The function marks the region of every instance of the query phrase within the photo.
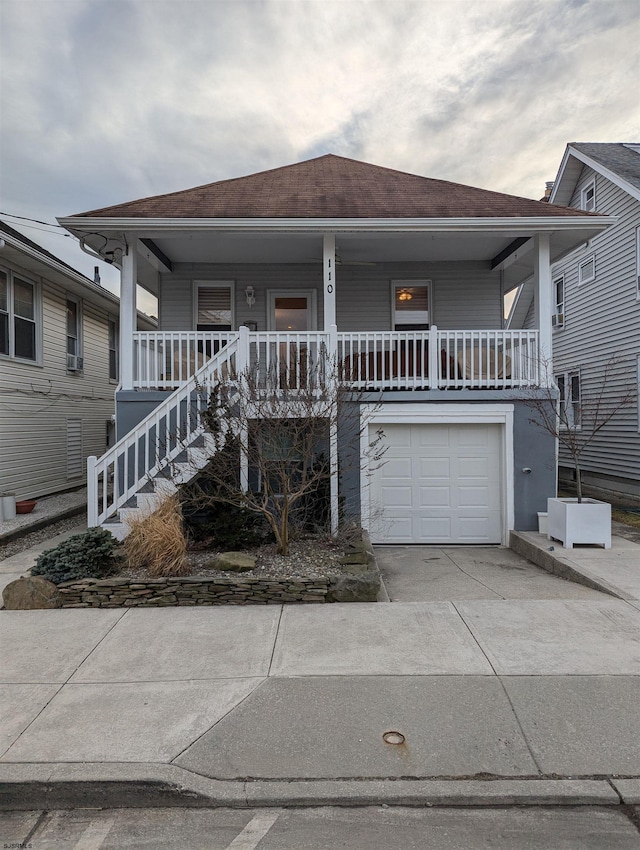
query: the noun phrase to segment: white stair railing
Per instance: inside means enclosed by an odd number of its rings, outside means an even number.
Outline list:
[[[92,527],[100,525],[113,516],[148,483],[175,460],[195,438],[205,433],[198,413],[207,406],[210,392],[218,381],[232,381],[244,367],[238,351],[240,337],[247,349],[246,332],[229,335],[227,344],[216,352],[187,382],[172,393],[134,428],[105,453],[101,458],[89,457],[87,462],[88,484],[88,526]]]

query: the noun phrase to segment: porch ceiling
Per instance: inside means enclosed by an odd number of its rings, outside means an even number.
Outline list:
[[[387,264],[405,262],[495,262],[523,231],[497,232],[444,232],[336,233],[336,252],[341,264]],[[322,263],[323,249],[323,233],[205,231],[187,233],[183,232],[146,234],[172,263],[227,263]],[[502,265],[505,290],[515,287],[533,273],[533,241],[519,248],[517,258],[508,258]],[[584,232],[572,230],[551,233],[551,256],[555,259],[591,237],[593,230],[585,228]],[[145,261],[139,263],[140,283],[152,292],[157,290],[157,272]]]

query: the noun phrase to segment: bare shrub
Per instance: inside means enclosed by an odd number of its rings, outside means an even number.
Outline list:
[[[186,556],[186,542],[180,505],[177,497],[173,496],[166,499],[157,510],[144,516],[127,520],[129,532],[124,542],[124,550],[131,569],[146,569],[153,577],[187,575],[190,571]]]

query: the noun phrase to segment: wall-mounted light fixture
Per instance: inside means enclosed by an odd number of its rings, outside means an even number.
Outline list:
[[[253,286],[250,285],[245,288],[244,292],[248,306],[251,307],[255,304],[255,291]]]

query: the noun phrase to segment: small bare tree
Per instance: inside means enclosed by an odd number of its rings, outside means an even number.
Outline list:
[[[332,477],[345,473],[346,455],[360,457],[360,441],[368,426],[368,417],[362,415],[363,394],[353,391],[338,380],[338,369],[325,354],[314,364],[304,362],[304,370],[292,374],[281,365],[266,376],[256,364],[232,379],[219,382],[209,390],[200,389],[200,417],[212,444],[212,459],[202,474],[183,487],[184,496],[196,509],[205,509],[221,502],[261,515],[271,528],[280,554],[287,555],[293,528],[300,524],[328,530],[330,511],[330,483]],[[374,470],[384,454],[382,431],[378,431],[365,447],[370,470]],[[336,452],[338,432],[341,436],[340,464]],[[351,445],[351,451],[344,452],[345,440]]]
[[[553,376],[552,368],[549,362],[543,363],[540,374],[547,376],[546,386],[537,388],[531,392],[527,402],[535,413],[528,421],[540,427],[557,440],[560,447],[566,450],[571,459],[575,474],[576,494],[579,504],[583,499],[581,458],[583,454],[593,443],[607,425],[623,410],[635,401],[636,394],[635,389],[630,383],[621,358],[615,355],[606,362],[601,378],[584,391],[579,379],[569,379],[568,384],[562,379],[557,382],[549,379]]]

